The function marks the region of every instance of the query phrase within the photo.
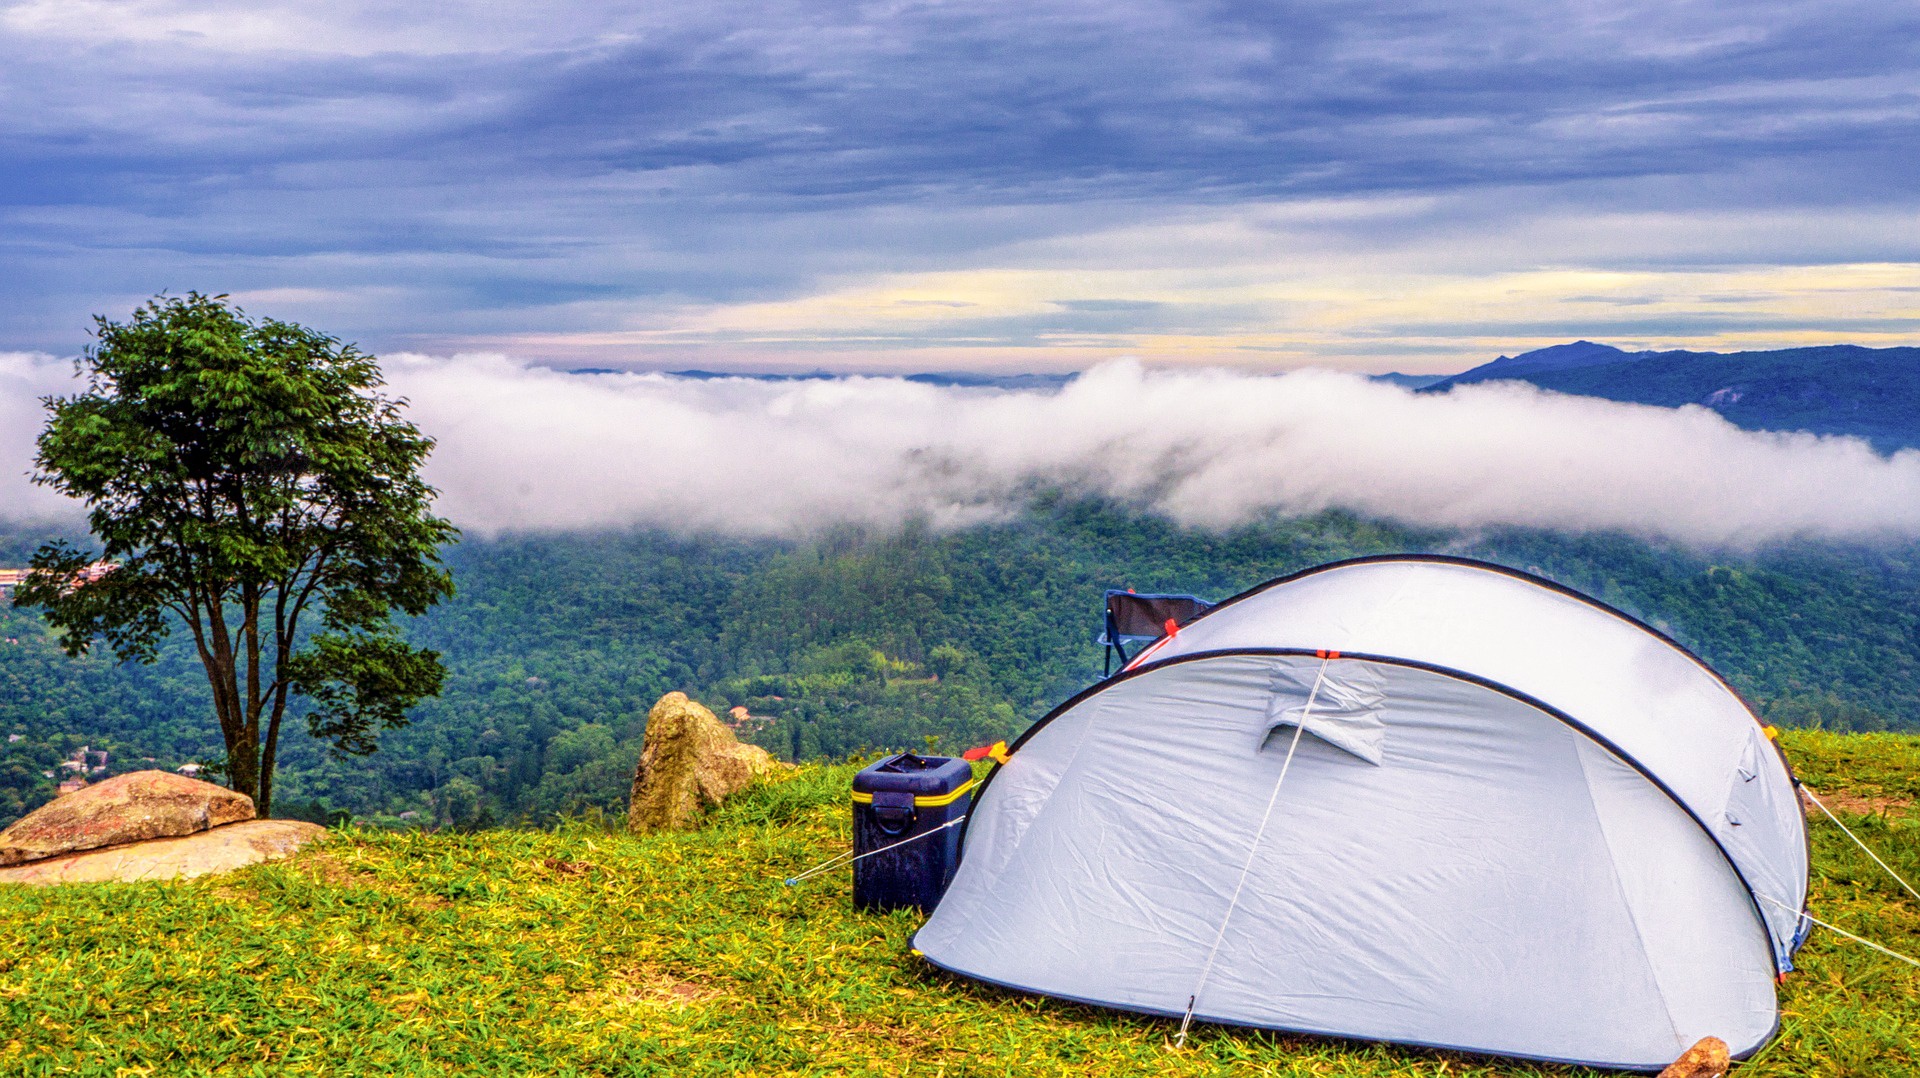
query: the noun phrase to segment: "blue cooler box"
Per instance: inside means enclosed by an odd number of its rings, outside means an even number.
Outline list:
[[[962,759],[901,753],[884,759],[861,770],[853,780],[854,853],[859,855],[891,846],[895,847],[854,862],[853,903],[860,910],[883,910],[912,907],[929,913],[939,901],[957,868],[961,826],[948,826],[938,834],[930,834],[969,812],[973,782],[972,766]]]

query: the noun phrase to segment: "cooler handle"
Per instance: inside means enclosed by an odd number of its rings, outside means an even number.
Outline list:
[[[891,835],[899,835],[911,827],[917,817],[914,793],[900,791],[875,791],[872,796],[872,809],[876,823],[882,832]]]

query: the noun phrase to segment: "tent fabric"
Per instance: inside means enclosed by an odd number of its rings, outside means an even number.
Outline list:
[[[1323,667],[1316,671],[1309,686],[1300,686],[1290,665],[1276,663],[1270,685],[1271,693],[1268,709],[1268,736],[1297,727],[1374,765],[1382,764],[1385,727],[1381,712],[1385,699],[1383,679],[1368,666],[1349,664],[1332,671]]]
[[[1804,824],[1788,768],[1749,709],[1719,676],[1679,646],[1629,617],[1587,598],[1511,570],[1457,559],[1385,558],[1335,564],[1256,589],[1197,620],[1143,659],[1158,661],[1253,641],[1265,646],[1369,651],[1466,671],[1533,697],[1569,715],[1646,769],[1705,825],[1758,895],[1781,973],[1792,970],[1791,957],[1801,930],[1809,863]],[[1740,778],[1743,767],[1756,776],[1751,782]]]
[[[1151,1013],[1205,1020],[1632,1069],[1658,1070],[1701,1036],[1721,1036],[1741,1055],[1757,1050],[1777,1027],[1773,974],[1790,950],[1753,898],[1761,886],[1798,909],[1805,892],[1805,839],[1785,766],[1735,696],[1685,652],[1621,615],[1532,581],[1468,563],[1400,560],[1348,564],[1259,589],[1192,622],[1124,674],[1077,696],[1032,729],[975,801],[955,882],[913,943],[936,966],[1012,988]],[[1275,788],[1296,727],[1302,732],[1284,782]]]

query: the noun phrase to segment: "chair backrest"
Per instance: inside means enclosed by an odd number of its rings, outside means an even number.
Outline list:
[[[1107,646],[1156,640],[1167,634],[1166,625],[1170,620],[1176,627],[1184,625],[1212,608],[1214,604],[1190,595],[1162,594],[1139,594],[1123,590],[1108,590],[1105,599],[1105,618],[1102,631],[1097,642]]]

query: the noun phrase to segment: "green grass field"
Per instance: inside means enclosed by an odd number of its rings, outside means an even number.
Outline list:
[[[1185,1051],[1170,1049],[1173,1024],[1004,993],[934,972],[906,952],[916,916],[858,916],[849,909],[846,871],[789,889],[782,877],[845,848],[849,767],[813,768],[735,799],[702,831],[636,840],[587,819],[549,831],[498,830],[472,834],[341,831],[322,849],[225,877],[184,883],[0,889],[0,1075],[288,1074],[715,1075],[1281,1075],[1360,1076],[1575,1075],[1589,1071],[1202,1026]],[[1888,1076],[1920,1074],[1920,970],[1817,932],[1783,991],[1783,1034],[1737,1074],[1753,1076]],[[1920,801],[1920,738],[1797,733],[1787,743],[1805,778],[1817,788],[1894,805],[1890,811],[1845,817],[1912,877],[1920,877],[1920,811],[1897,802]],[[1814,913],[1908,953],[1920,953],[1920,912],[1828,823],[1815,824]]]

